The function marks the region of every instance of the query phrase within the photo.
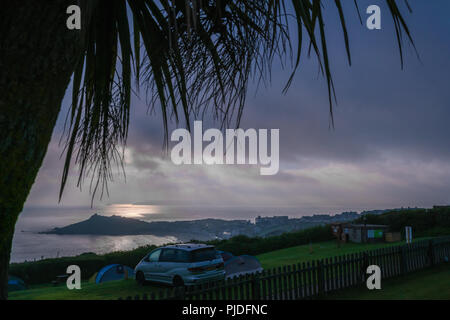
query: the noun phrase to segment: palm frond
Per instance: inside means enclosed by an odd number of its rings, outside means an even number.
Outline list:
[[[270,78],[270,69],[274,59],[278,58],[283,61],[295,52],[292,71],[287,81],[284,91],[288,90],[301,63],[301,53],[305,44],[313,51],[327,82],[329,99],[330,117],[333,124],[333,94],[335,96],[323,12],[326,1],[318,0],[86,0],[82,0],[83,11],[89,13],[83,27],[84,37],[84,49],[74,69],[72,104],[67,121],[66,157],[60,191],[61,200],[72,161],[79,165],[78,185],[90,175],[93,198],[97,190],[107,191],[107,181],[113,178],[112,165],[122,166],[123,150],[127,137],[130,114],[133,77],[138,87],[145,84],[150,106],[161,106],[166,143],[168,139],[168,125],[173,119],[177,125],[184,124],[189,130],[192,119],[204,117],[209,111],[225,128],[235,122],[238,126],[243,112],[248,85],[251,79],[265,80]],[[411,34],[395,0],[385,0],[392,16],[403,67],[402,33],[406,34],[409,41],[414,45]],[[337,14],[341,24],[349,64],[351,64],[350,42],[346,22],[346,13],[340,0],[334,0]],[[293,48],[291,34],[296,35],[297,45]],[[291,33],[289,27],[293,23],[296,27],[296,33]],[[294,16],[294,22],[289,22],[288,16]],[[355,0],[356,8],[359,16],[359,9]],[[407,9],[412,10],[407,2]]]

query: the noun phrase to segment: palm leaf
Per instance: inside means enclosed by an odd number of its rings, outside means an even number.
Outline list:
[[[213,117],[221,122],[222,127],[230,126],[234,120],[238,126],[243,112],[249,79],[269,79],[271,66],[275,57],[283,63],[295,54],[292,70],[283,91],[288,90],[300,65],[303,46],[307,44],[314,55],[327,82],[331,123],[333,124],[333,99],[335,95],[323,13],[325,1],[318,0],[131,0],[81,0],[82,11],[86,13],[83,27],[84,49],[74,69],[72,104],[67,120],[67,138],[64,150],[66,157],[62,178],[60,193],[61,199],[72,161],[79,165],[79,187],[86,176],[90,176],[93,197],[98,189],[107,190],[107,181],[113,178],[112,164],[122,170],[123,148],[126,142],[129,123],[133,77],[137,86],[146,85],[150,107],[160,105],[167,144],[169,123],[174,117],[176,125],[185,125],[189,130],[191,121],[212,112]],[[414,46],[413,39],[396,0],[385,0],[391,14],[403,68],[403,32]],[[340,0],[334,0],[337,14],[341,24],[348,61],[351,65],[350,39],[346,25],[346,10]],[[288,28],[294,24],[296,32],[292,33]],[[294,48],[292,35],[296,36],[297,44]],[[354,3],[361,21],[357,0]],[[411,12],[408,1],[402,1]],[[288,16],[294,16],[294,21],[289,21]]]

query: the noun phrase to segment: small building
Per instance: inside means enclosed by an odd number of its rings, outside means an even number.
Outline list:
[[[264,217],[259,216],[255,218],[255,224],[258,225],[273,225],[278,224],[276,225],[283,224],[288,224],[289,222],[289,217],[287,216],[282,216]]]
[[[335,223],[331,225],[333,234],[343,242],[367,243],[384,242],[385,240],[385,233],[390,227],[386,225],[363,224],[341,223]]]
[[[450,205],[435,205],[434,204],[433,209],[441,209],[439,210],[446,209],[450,209]]]
[[[385,242],[400,242],[401,240],[401,233],[399,232],[386,232],[385,235]]]

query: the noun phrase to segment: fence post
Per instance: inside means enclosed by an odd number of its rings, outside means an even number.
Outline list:
[[[433,240],[431,239],[429,240],[428,255],[430,266],[430,267],[434,265],[434,253]]]
[[[367,251],[363,252],[363,258],[361,274],[362,273],[361,279],[362,277],[362,283],[366,283],[367,269],[369,265],[369,259]]]
[[[174,293],[174,297],[172,297],[176,300],[185,300],[185,287],[183,286],[179,287],[175,287]]]
[[[405,250],[405,246],[401,246],[399,249],[400,257],[400,270],[402,275],[406,273],[406,263]]]
[[[260,285],[259,272],[253,276],[251,284],[252,288],[252,300],[260,300]]]
[[[322,297],[324,295],[325,291],[324,271],[324,269],[323,260],[319,260],[321,261],[318,261],[318,293],[319,297]]]

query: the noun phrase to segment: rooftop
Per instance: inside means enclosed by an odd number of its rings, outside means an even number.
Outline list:
[[[386,225],[369,224],[348,224],[345,226],[349,227],[353,227],[357,228],[361,227],[376,228],[387,228],[390,226]]]
[[[165,246],[164,248],[175,248],[184,250],[191,251],[204,248],[213,248],[215,247],[211,245],[201,244],[191,243],[187,243],[185,244],[178,244]]]

